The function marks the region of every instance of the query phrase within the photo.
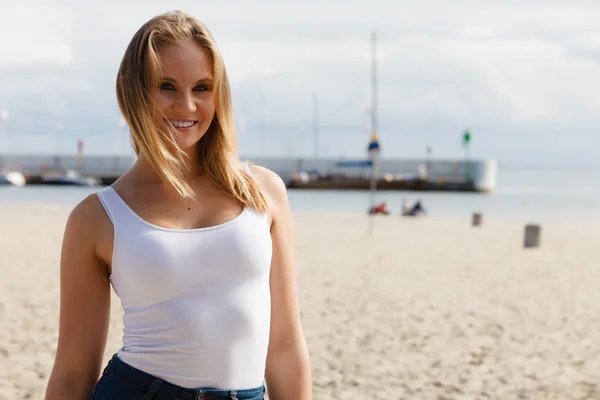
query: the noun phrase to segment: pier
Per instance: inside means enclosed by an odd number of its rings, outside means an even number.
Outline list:
[[[497,174],[497,162],[491,159],[485,160],[434,160],[381,158],[378,163],[377,186],[378,190],[433,190],[452,191],[493,192],[496,186]],[[371,166],[353,166],[345,160],[331,158],[245,157],[240,158],[268,168],[279,175],[290,189],[353,190],[368,190]],[[26,184],[49,184],[44,178],[50,176],[58,176],[72,170],[82,178],[95,180],[100,185],[110,185],[131,167],[135,161],[135,157],[131,156],[88,155],[84,156],[68,155],[55,156],[51,155],[7,155],[0,158],[0,164],[6,170],[20,171],[25,177]]]

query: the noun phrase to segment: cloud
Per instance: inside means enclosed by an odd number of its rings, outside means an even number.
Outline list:
[[[7,65],[20,65],[43,61],[50,61],[59,63],[63,65],[67,65],[73,63],[73,55],[70,43],[70,27],[73,21],[71,15],[67,12],[43,5],[25,1],[15,2],[9,6],[3,5],[0,15],[0,35],[3,39],[0,43],[0,66]]]

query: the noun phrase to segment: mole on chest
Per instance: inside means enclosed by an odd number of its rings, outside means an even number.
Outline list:
[[[242,213],[242,208],[234,205],[230,207],[209,207],[205,205],[197,205],[183,204],[181,205],[158,209],[154,206],[148,205],[142,210],[140,210],[140,217],[145,220],[154,225],[170,229],[199,229],[224,224],[234,219]]]

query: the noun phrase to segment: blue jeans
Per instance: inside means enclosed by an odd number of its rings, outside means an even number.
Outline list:
[[[90,400],[202,400],[214,399],[219,400],[264,400],[265,385],[252,389],[238,390],[222,390],[210,388],[188,389],[170,383],[133,367],[124,362],[115,354],[106,367],[101,377],[91,393]]]

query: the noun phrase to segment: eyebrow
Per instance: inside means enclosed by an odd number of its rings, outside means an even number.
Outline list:
[[[211,78],[207,78],[209,77],[198,80],[195,84],[196,85],[204,83],[210,83],[214,80]],[[177,83],[176,80],[170,77],[160,77],[160,80],[163,81],[173,83]]]

